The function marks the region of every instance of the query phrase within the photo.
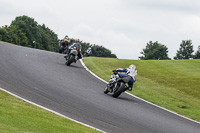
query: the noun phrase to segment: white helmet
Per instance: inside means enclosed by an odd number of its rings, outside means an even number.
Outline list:
[[[132,64],[132,65],[129,66],[129,69],[134,70],[136,69],[136,66]]]
[[[132,65],[129,66],[128,75],[130,75],[135,81],[136,79],[137,73],[136,66],[132,64]]]

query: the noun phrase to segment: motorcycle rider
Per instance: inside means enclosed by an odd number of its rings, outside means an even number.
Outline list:
[[[132,65],[129,66],[129,68],[123,68],[125,69],[118,68],[120,69],[113,70],[114,74],[118,74],[120,78],[126,77],[130,76],[131,78],[128,83],[129,86],[125,89],[131,91],[134,83],[136,81],[137,73],[136,66],[132,64]],[[125,72],[123,73],[117,73],[119,72]]]
[[[87,56],[88,56],[92,55],[92,51],[90,46],[86,51],[84,55]]]
[[[60,42],[59,54],[60,53],[61,53],[65,51],[69,45],[71,41],[69,37],[68,36],[67,34]]]
[[[82,54],[81,51],[82,47],[78,38],[76,41],[76,44],[80,45],[80,48],[78,52],[78,59],[81,59],[82,58]]]

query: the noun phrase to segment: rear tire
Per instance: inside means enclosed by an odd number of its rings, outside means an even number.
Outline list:
[[[123,92],[125,91],[125,85],[122,81],[117,91],[113,93],[115,94],[111,95],[116,98]]]

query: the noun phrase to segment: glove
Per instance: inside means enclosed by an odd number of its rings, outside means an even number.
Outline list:
[[[115,75],[119,73],[115,70],[112,71]]]

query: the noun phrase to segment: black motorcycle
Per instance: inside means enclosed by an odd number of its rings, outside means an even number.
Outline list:
[[[70,43],[69,40],[61,40],[60,42],[59,49],[59,53],[63,54],[67,54],[65,53],[67,48]]]
[[[66,63],[64,63],[68,66],[72,65],[70,64],[74,62],[76,63],[76,62],[81,56],[81,45],[79,43],[75,43],[69,46],[67,51],[69,52],[66,52],[66,57],[65,55],[66,61]]]
[[[109,81],[104,90],[104,93],[107,94],[108,92],[111,93],[112,96],[116,98],[122,93],[126,91],[127,89],[126,90],[127,86],[126,88],[127,85],[126,85],[129,81],[131,78],[130,76],[121,78],[119,77],[118,73],[114,72]]]

